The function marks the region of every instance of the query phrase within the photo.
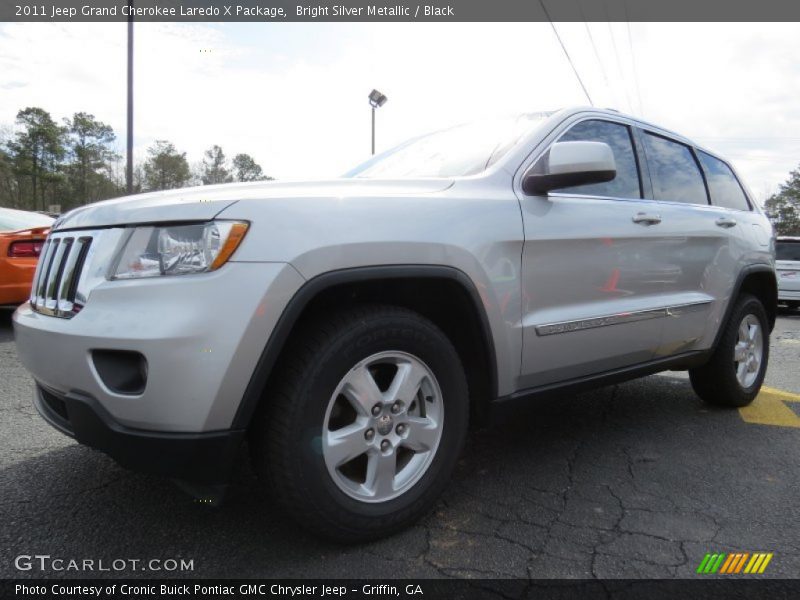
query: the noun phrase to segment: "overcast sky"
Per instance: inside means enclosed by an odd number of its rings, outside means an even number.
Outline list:
[[[230,158],[239,151],[252,154],[268,174],[282,179],[336,176],[369,156],[370,120],[367,94],[375,86],[390,98],[378,114],[378,150],[384,149],[418,133],[483,116],[552,109],[588,103],[549,23],[480,24],[325,24],[164,24],[136,23],[135,74],[135,154],[140,160],[154,139],[169,139],[195,164],[210,145],[219,143]],[[595,105],[616,108],[677,131],[730,158],[760,200],[773,191],[800,162],[800,24],[682,24],[568,23],[555,24]],[[88,111],[115,128],[121,152],[125,136],[126,24],[21,24],[0,23],[0,126],[12,127],[18,109],[39,105],[59,120],[77,111]]]

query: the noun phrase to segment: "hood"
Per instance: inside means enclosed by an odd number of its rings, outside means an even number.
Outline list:
[[[383,180],[351,178],[305,182],[259,182],[215,185],[147,193],[104,201],[81,207],[68,212],[54,223],[53,230],[102,227],[121,225],[200,220],[210,220],[226,208],[240,200],[268,200],[272,198],[296,198],[304,197],[340,199],[344,197],[387,196],[415,195],[442,191],[454,184],[451,179],[436,178],[412,180]]]

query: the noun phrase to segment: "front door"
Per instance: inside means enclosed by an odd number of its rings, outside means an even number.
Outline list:
[[[678,267],[669,261],[662,248],[670,242],[664,237],[658,202],[643,199],[644,189],[632,130],[627,124],[590,118],[574,124],[561,135],[558,141],[597,141],[609,144],[614,154],[617,172],[615,179],[606,183],[584,185],[552,192],[546,196],[521,196],[525,235],[522,266],[522,314],[523,346],[520,388],[532,388],[623,368],[652,360],[660,341],[662,321],[666,315],[663,296],[667,281],[679,276]]]

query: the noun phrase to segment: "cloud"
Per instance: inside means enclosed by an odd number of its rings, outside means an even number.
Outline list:
[[[370,116],[366,95],[375,86],[390,98],[377,114],[379,150],[416,134],[474,118],[588,103],[548,23],[238,24],[174,24],[136,23],[136,152],[139,157],[154,139],[170,139],[195,162],[211,144],[220,144],[230,156],[240,151],[252,154],[270,174],[283,178],[337,175],[369,156]],[[759,197],[774,189],[800,161],[800,63],[800,31],[796,24],[673,24],[561,23],[555,24],[595,104],[619,108],[679,132],[731,158]],[[83,109],[110,123],[121,137],[125,130],[125,24],[9,24],[0,25],[0,123],[11,124],[18,109],[35,104],[61,118]]]

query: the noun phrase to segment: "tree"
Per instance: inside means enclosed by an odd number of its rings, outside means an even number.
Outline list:
[[[145,186],[147,190],[161,190],[179,188],[185,185],[191,176],[190,170],[186,157],[186,153],[178,153],[173,144],[165,140],[158,140],[148,150],[148,157],[143,166]]]
[[[770,219],[778,235],[800,235],[800,169],[796,169],[790,173],[789,177],[785,183],[781,185],[778,192],[767,199],[764,205],[765,211]]]
[[[232,181],[232,177],[226,167],[226,160],[224,152],[220,146],[214,145],[205,152],[205,157],[202,162],[201,180],[204,185],[215,184],[228,183]]]
[[[263,175],[262,167],[256,163],[250,155],[242,153],[243,154],[237,154],[233,160],[233,166],[236,180],[240,182],[267,180],[271,180],[274,178]]]
[[[6,206],[13,207],[18,205],[18,189],[16,177],[14,173],[13,162],[12,158],[3,148],[0,142],[0,206]]]
[[[65,119],[68,136],[68,147],[70,162],[66,167],[67,176],[73,197],[81,203],[91,202],[114,194],[115,186],[111,178],[113,165],[118,156],[110,147],[116,137],[110,126],[95,119],[94,115],[80,112],[74,114],[72,120]]]
[[[60,162],[66,152],[63,143],[64,129],[55,123],[48,112],[38,107],[29,107],[18,112],[16,122],[22,129],[16,133],[15,139],[7,145],[13,158],[15,174],[20,178],[27,178],[30,183],[30,208],[46,210],[46,188],[60,182]]]

